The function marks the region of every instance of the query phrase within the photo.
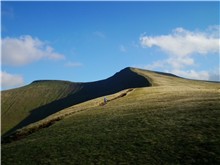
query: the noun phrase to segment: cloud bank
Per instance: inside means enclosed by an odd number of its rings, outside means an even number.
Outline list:
[[[192,32],[187,30],[183,28],[175,28],[172,33],[167,35],[153,36],[141,36],[140,39],[142,46],[150,47],[155,46],[157,46],[167,53],[174,56],[183,57],[188,56],[192,54],[199,53],[197,54],[218,53],[220,45],[219,41],[219,37],[216,33],[216,31],[212,32],[198,32],[200,31]]]
[[[211,80],[216,80],[216,73],[214,77],[212,72],[205,71],[196,71],[193,69],[187,70],[188,67],[192,67],[196,65],[196,58],[193,57],[196,55],[219,55],[220,44],[220,40],[219,36],[220,26],[211,26],[204,31],[203,32],[199,31],[190,31],[185,29],[181,27],[174,29],[171,34],[164,35],[152,36],[142,35],[140,38],[140,42],[142,47],[146,47],[151,48],[154,46],[160,48],[161,51],[168,55],[166,59],[158,61],[144,67],[144,68],[149,69],[157,69],[159,68],[167,70],[172,73],[188,78],[196,79]]]
[[[20,38],[13,38],[7,37],[2,39],[2,63],[3,65],[12,66],[21,66],[32,63],[32,62],[37,61],[44,58],[52,60],[58,60],[65,59],[64,55],[54,52],[53,48],[46,43],[36,38],[32,38],[31,36],[27,35],[23,36],[18,37]]]

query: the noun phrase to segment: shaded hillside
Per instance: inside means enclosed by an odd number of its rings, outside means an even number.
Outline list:
[[[36,81],[29,85],[25,87],[13,90],[5,91],[2,94],[2,107],[3,111],[2,120],[2,133],[6,133],[6,135],[18,129],[31,123],[36,122],[50,115],[70,106],[92,99],[103,96],[115,93],[128,88],[135,88],[139,87],[150,86],[150,84],[145,77],[139,75],[131,70],[131,68],[125,68],[111,77],[107,79],[99,81],[87,83],[76,83],[57,81]]]
[[[127,90],[107,96],[110,101],[105,105],[101,107],[99,103],[103,101],[102,97],[87,101],[64,109],[35,124],[36,127],[42,123],[53,122],[54,117],[64,116],[58,121],[54,121],[49,127],[45,127],[19,140],[6,144],[2,144],[2,164],[16,165],[21,164],[116,164],[175,164],[220,164],[220,106],[219,97],[220,83],[214,83],[188,80],[158,73],[132,68],[132,71],[147,78],[152,83],[153,87],[148,87],[136,88],[132,90]],[[20,131],[28,132],[31,127],[26,127]]]

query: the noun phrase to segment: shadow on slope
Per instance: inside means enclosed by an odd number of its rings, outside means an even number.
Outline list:
[[[45,118],[50,115],[59,111],[63,109],[92,99],[103,96],[113,94],[120,91],[125,89],[132,88],[151,86],[151,85],[147,79],[141,76],[134,72],[129,68],[125,68],[111,77],[104,80],[97,81],[95,82],[85,83],[81,83],[81,89],[77,91],[77,92],[59,100],[55,101],[52,102],[48,104],[32,110],[29,116],[22,121],[16,126],[3,135],[5,137],[16,130]]]

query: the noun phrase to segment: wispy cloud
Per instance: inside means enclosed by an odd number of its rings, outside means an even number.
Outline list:
[[[105,36],[104,32],[99,31],[95,31],[94,33],[93,31],[93,35],[97,36],[98,37],[103,39],[106,38],[106,34]]]
[[[220,81],[220,68],[219,70],[205,71],[204,70],[200,71],[192,69],[188,70],[182,70],[176,69],[175,71],[175,69],[171,71],[172,73],[180,76],[183,77],[191,79],[204,80],[216,81]]]
[[[139,44],[134,41],[132,41],[131,46],[135,48],[139,48]]]
[[[152,64],[148,65],[137,65],[133,67],[137,67],[149,70],[162,70],[167,73],[172,73],[178,76],[191,79],[203,80],[220,81],[219,76],[219,72],[213,71],[208,71],[200,70],[200,71],[193,69],[180,69],[170,68],[168,69],[166,68],[167,64],[163,61],[157,61]]]
[[[24,85],[24,81],[23,76],[14,74],[11,74],[4,71],[1,71],[1,87],[2,89],[6,89],[10,88],[17,87]]]
[[[154,46],[159,47],[164,53],[168,55],[167,59],[155,61],[154,63],[144,66],[144,68],[152,70],[157,69],[162,69],[167,71],[178,75],[183,77],[196,79],[211,80],[216,79],[218,73],[213,75],[213,72],[207,71],[197,71],[194,69],[188,69],[186,68],[196,66],[196,60],[195,55],[207,55],[212,54],[219,55],[220,44],[220,40],[219,35],[220,26],[212,26],[208,27],[205,31],[190,31],[183,28],[177,28],[173,30],[171,34],[155,36],[151,36],[143,35],[140,38],[141,45],[144,47],[148,47],[150,48]]]
[[[202,80],[200,79],[205,80],[210,80],[210,73],[207,71],[196,71],[192,69],[193,70],[180,70],[176,69],[178,70],[172,70],[172,73],[185,78],[193,79]]]
[[[79,62],[72,62],[70,61],[66,63],[65,66],[68,67],[79,67],[83,66],[83,64]]]
[[[2,9],[1,13],[2,17],[6,17],[11,19],[14,18],[14,9],[10,6],[7,4],[7,5],[4,3],[2,3]]]
[[[1,3],[1,20],[2,18],[1,25],[1,32],[7,32],[8,30],[8,28],[5,23],[6,21],[4,20],[13,20],[15,17],[14,9],[6,3],[2,2],[4,3]]]
[[[61,54],[55,52],[53,48],[46,43],[36,38],[32,38],[31,36],[27,35],[23,36],[18,37],[20,38],[13,38],[7,37],[2,39],[2,63],[3,65],[16,66],[20,66],[25,65],[44,58],[52,60],[58,60],[65,59],[65,56]]]
[[[126,52],[127,50],[125,46],[124,45],[120,45],[119,48],[121,52]]]

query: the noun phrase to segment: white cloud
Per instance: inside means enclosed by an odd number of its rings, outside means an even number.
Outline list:
[[[165,69],[171,69],[169,68],[177,69],[181,69],[186,67],[187,66],[192,66],[196,63],[194,63],[194,59],[189,57],[179,58],[180,57],[173,58],[175,57],[169,57],[168,59],[156,61],[151,64],[147,65],[144,66],[145,69],[149,69],[152,70],[160,68]]]
[[[124,45],[120,45],[119,49],[120,49],[121,52],[126,52],[127,50],[125,46]]]
[[[192,79],[203,80],[210,80],[210,75],[208,71],[203,71],[187,70],[173,70],[170,72],[181,77]]]
[[[141,36],[140,39],[142,46],[150,47],[155,46],[157,46],[162,50],[168,54],[174,56],[182,57],[197,53],[199,54],[218,53],[219,51],[220,45],[220,41],[219,36],[216,35],[216,31],[219,28],[215,28],[211,29],[214,31],[198,32],[199,31],[193,32],[189,31],[182,28],[175,28],[172,33],[167,35],[153,36]]]
[[[192,79],[203,80],[216,81],[220,81],[220,67],[219,69],[215,69],[211,71],[196,71],[192,69],[193,70],[171,70],[170,72],[177,75],[181,77]]]
[[[163,62],[171,66],[172,67],[177,69],[184,68],[187,66],[191,66],[195,64],[194,61],[194,59],[190,57],[175,57],[177,58],[173,57],[168,58],[166,61]]]
[[[199,71],[192,69],[185,69],[179,68],[167,67],[167,61],[156,61],[151,64],[147,65],[137,65],[133,67],[136,67],[141,68],[149,70],[155,70],[164,72],[169,73],[171,73],[181,77],[186,78],[200,80],[218,81],[220,81],[220,67],[217,71],[217,69],[215,69],[211,71]]]
[[[153,63],[148,65],[135,65],[132,67],[144,68],[142,69],[152,70],[163,71],[161,72],[171,73],[181,77],[186,78],[200,80],[218,81],[220,81],[220,68],[219,70],[207,71],[197,71],[193,69],[188,69],[190,70],[184,69],[178,69],[170,68],[166,68],[167,65],[165,61],[157,61]]]
[[[165,61],[161,61],[163,60],[159,61],[156,61],[151,64],[140,67],[142,68],[150,70],[152,70],[160,68],[165,68]]]
[[[4,71],[1,71],[1,85],[2,89],[6,89],[10,88],[17,87],[24,85],[24,80],[22,76],[21,75],[11,74]]]
[[[52,60],[56,60],[65,59],[64,55],[54,52],[53,48],[44,42],[36,38],[32,38],[31,36],[27,35],[23,36],[18,37],[20,38],[13,38],[7,37],[2,39],[2,63],[3,65],[16,66],[20,66],[24,65],[40,60],[40,59],[45,58]]]
[[[220,66],[217,66],[219,67],[213,70],[213,71],[209,73],[209,80],[214,81],[220,81]]]
[[[209,80],[219,81],[219,70],[214,72],[206,71],[197,71],[193,69],[193,66],[197,66],[196,59],[200,57],[195,58],[194,54],[195,55],[207,55],[212,54],[219,55],[220,43],[219,33],[220,31],[220,26],[219,25],[213,26],[208,27],[205,31],[201,32],[202,31],[189,31],[182,28],[177,28],[173,30],[171,34],[155,36],[151,36],[143,35],[140,38],[141,45],[144,47],[149,47],[156,46],[160,48],[164,52],[169,56],[165,59],[156,61],[151,64],[143,66],[145,69],[156,70],[154,69],[166,70],[166,71],[177,75],[183,77],[192,79]],[[190,69],[186,68],[190,67]]]
[[[82,63],[76,62],[72,62],[70,61],[66,63],[65,66],[68,67],[79,67],[83,65]]]

